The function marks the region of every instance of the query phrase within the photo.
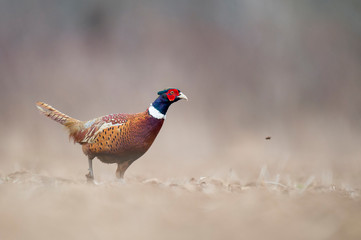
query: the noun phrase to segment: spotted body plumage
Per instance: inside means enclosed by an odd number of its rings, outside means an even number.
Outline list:
[[[95,134],[84,138],[82,142],[84,153],[90,157],[97,156],[102,161],[108,163],[115,163],[119,161],[119,158],[127,158],[130,162],[133,157],[129,157],[134,155],[140,157],[151,145],[158,133],[164,121],[163,119],[154,119],[146,110],[146,112],[130,115],[122,115],[122,124],[116,121],[112,121],[108,116],[104,117],[99,121],[95,121],[93,125],[88,129],[83,131]],[[103,126],[107,126],[104,129]]]
[[[166,112],[171,104],[181,99],[188,99],[177,89],[168,89],[159,92],[159,96],[146,111],[134,114],[112,114],[87,121],[80,121],[70,117],[62,113],[45,103],[38,102],[37,106],[42,113],[52,119],[66,126],[69,131],[69,136],[77,143],[81,144],[84,154],[88,156],[89,166],[89,174],[87,174],[88,179],[94,179],[92,164],[92,160],[96,157],[101,161],[105,163],[117,163],[118,167],[116,173],[117,178],[122,178],[126,169],[137,159],[143,155],[150,147],[158,134],[164,122]]]

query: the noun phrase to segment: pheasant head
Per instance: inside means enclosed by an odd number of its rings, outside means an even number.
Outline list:
[[[182,93],[179,89],[173,88],[169,88],[158,92],[158,97],[151,105],[149,109],[149,113],[154,117],[160,119],[165,119],[166,113],[170,105],[182,99],[188,100],[188,99],[185,94]]]

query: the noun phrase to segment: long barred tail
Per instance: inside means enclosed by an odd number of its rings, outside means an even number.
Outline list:
[[[41,113],[59,123],[63,125],[67,125],[67,123],[72,122],[76,122],[79,120],[74,119],[63,113],[62,113],[51,106],[43,102],[38,102],[36,103],[37,107]]]
[[[62,113],[51,106],[43,102],[37,102],[36,105],[40,112],[46,116],[63,125],[68,129],[69,133],[69,137],[72,137],[75,141],[74,135],[75,135],[84,128],[84,126],[83,122],[69,116],[63,113]]]

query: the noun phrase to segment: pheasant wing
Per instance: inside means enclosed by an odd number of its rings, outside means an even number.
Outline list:
[[[99,136],[99,134],[105,130],[109,129],[110,130],[115,127],[117,127],[125,124],[128,120],[128,118],[129,114],[111,114],[106,116],[105,116],[88,121],[84,123],[84,128],[75,135],[74,138],[75,141],[81,143],[94,143]]]

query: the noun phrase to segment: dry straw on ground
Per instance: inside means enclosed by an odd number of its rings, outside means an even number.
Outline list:
[[[225,179],[210,177],[159,180],[155,178],[129,177],[125,182],[105,181],[92,184],[86,183],[85,179],[67,179],[26,171],[19,171],[1,177],[0,186],[0,212],[2,216],[0,223],[0,238],[5,239],[110,239],[118,238],[127,239],[288,239],[358,239],[361,235],[359,224],[361,220],[361,190],[332,184],[326,185],[312,176],[302,180],[295,180],[277,175],[271,178],[265,166],[261,171],[259,178],[252,182],[244,183],[232,170]]]

